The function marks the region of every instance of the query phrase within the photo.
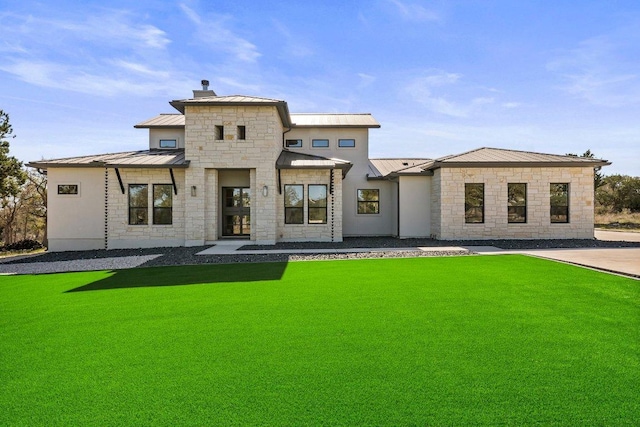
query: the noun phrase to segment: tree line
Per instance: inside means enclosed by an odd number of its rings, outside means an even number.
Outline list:
[[[0,108],[0,248],[18,245],[22,242],[27,242],[24,246],[28,246],[29,242],[38,241],[46,246],[47,240],[46,214],[47,196],[47,178],[44,172],[25,168],[19,160],[9,154],[9,138],[15,138],[8,114]],[[594,183],[596,206],[600,213],[640,212],[640,177],[617,174],[606,176],[599,170],[595,170]],[[595,154],[588,150],[579,157],[595,158]],[[579,155],[568,153],[573,156]]]

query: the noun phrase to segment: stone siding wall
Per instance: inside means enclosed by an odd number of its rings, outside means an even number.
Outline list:
[[[431,228],[439,239],[542,239],[594,238],[594,214],[593,169],[588,167],[556,168],[440,168],[440,180],[434,178],[433,201],[437,199],[439,194],[441,209],[439,217],[441,228],[437,233],[437,218]],[[507,223],[507,187],[508,183],[527,183],[527,223]],[[465,183],[484,183],[485,198],[484,203],[484,224],[465,224]],[[569,183],[569,223],[550,223],[550,183]],[[441,191],[437,189],[439,180]]]
[[[340,170],[333,170],[333,194],[330,193],[330,170],[282,170],[281,174],[283,194],[278,194],[277,201],[277,217],[278,241],[333,241],[338,242],[342,241],[342,175]],[[304,185],[304,224],[284,224],[284,188],[285,184],[299,184]],[[308,184],[327,184],[327,224],[308,224],[308,188]]]
[[[276,177],[275,162],[282,148],[282,126],[276,107],[264,106],[187,106],[185,112],[185,148],[186,158],[192,162],[186,172],[185,182],[186,188],[197,187],[197,197],[186,197],[186,210],[189,214],[185,222],[186,245],[201,245],[207,240],[216,240],[219,217],[217,206],[217,178],[215,174],[205,173],[206,169],[251,169],[251,194],[261,194],[264,186],[269,188],[270,197],[254,196],[251,209],[252,219],[252,228],[251,239],[259,243],[276,243],[276,197],[270,196],[276,192]],[[246,126],[246,139],[240,141],[237,137],[237,126]],[[224,138],[220,140],[216,139],[216,126],[224,126]]]
[[[185,202],[186,194],[184,169],[173,169],[178,192],[177,196],[172,191],[172,225],[153,225],[153,184],[172,184],[170,173],[169,169],[154,169],[140,168],[136,169],[122,168],[119,171],[126,191],[122,194],[115,170],[108,168],[108,198],[107,249],[171,246],[183,246],[185,237]],[[148,184],[148,225],[129,225],[128,184]]]

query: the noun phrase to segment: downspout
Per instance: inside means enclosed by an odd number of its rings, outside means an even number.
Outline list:
[[[291,131],[292,129],[292,127],[288,127],[287,130],[282,133],[282,148],[286,148],[285,145],[285,134]]]

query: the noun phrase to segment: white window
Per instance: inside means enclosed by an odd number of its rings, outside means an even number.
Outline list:
[[[338,147],[343,148],[355,148],[355,139],[339,139],[338,142]]]
[[[159,147],[162,148],[177,148],[177,140],[175,139],[160,139],[159,142]]]
[[[302,148],[302,139],[287,139],[285,142],[285,147],[290,148]]]
[[[312,142],[312,147],[315,148],[328,148],[329,146],[329,140],[327,139],[313,139]]]

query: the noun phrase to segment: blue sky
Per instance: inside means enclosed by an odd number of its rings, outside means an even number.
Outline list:
[[[0,1],[0,108],[9,113],[17,137],[11,141],[11,153],[24,161],[146,148],[148,134],[131,126],[162,112],[175,112],[167,101],[189,97],[204,78],[219,95],[246,94],[287,100],[291,112],[371,112],[383,126],[370,132],[370,157],[438,157],[486,146],[562,154],[590,150],[614,163],[603,171],[640,176],[640,1],[490,1],[421,1],[417,0],[317,1],[169,1],[161,0],[113,1]]]

